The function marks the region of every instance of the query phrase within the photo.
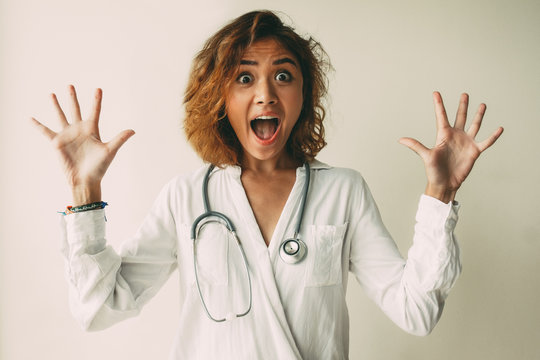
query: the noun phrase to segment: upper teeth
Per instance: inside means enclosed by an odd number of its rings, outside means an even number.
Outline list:
[[[276,117],[272,116],[258,116],[256,119],[264,120],[273,119]]]

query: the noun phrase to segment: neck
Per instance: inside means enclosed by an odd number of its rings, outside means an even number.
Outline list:
[[[294,159],[288,154],[285,152],[280,156],[276,157],[262,160],[253,157],[248,154],[244,154],[241,164],[242,171],[249,171],[254,173],[265,174],[269,174],[280,171],[284,170],[288,170],[295,169],[300,166],[302,166],[300,162]]]

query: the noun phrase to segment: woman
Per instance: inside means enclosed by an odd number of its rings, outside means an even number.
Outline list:
[[[326,91],[326,55],[318,43],[302,38],[270,11],[255,11],[237,18],[210,38],[195,59],[185,97],[186,112],[185,127],[188,138],[203,160],[217,167],[204,167],[190,175],[177,177],[165,186],[137,234],[117,254],[105,242],[105,224],[100,182],[119,148],[135,133],[127,129],[107,144],[100,141],[98,125],[102,90],[97,89],[94,109],[88,121],[82,121],[74,87],[70,87],[74,116],[69,124],[53,93],[52,97],[63,129],[57,134],[34,119],[35,124],[50,138],[60,153],[73,194],[74,208],[68,208],[63,219],[72,311],[85,329],[97,330],[138,313],[177,267],[180,275],[180,327],[171,358],[204,359],[342,359],[348,357],[348,317],[345,299],[348,271],[352,272],[369,295],[396,324],[412,334],[427,335],[439,320],[445,299],[460,271],[457,245],[453,233],[458,214],[454,196],[481,152],[493,144],[502,133],[501,127],[482,143],[474,142],[486,108],[481,105],[468,131],[464,131],[468,101],[467,94],[462,95],[455,124],[449,125],[440,94],[434,93],[437,124],[437,145],[430,150],[412,138],[399,140],[419,154],[424,161],[428,180],[425,194],[420,198],[414,241],[405,262],[381,221],[378,210],[362,177],[353,170],[334,168],[314,159],[325,144],[322,99]]]

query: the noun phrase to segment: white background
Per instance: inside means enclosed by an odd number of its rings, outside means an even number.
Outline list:
[[[411,243],[416,204],[425,184],[423,166],[415,154],[396,142],[400,136],[413,136],[432,146],[435,129],[431,92],[441,90],[450,115],[455,113],[460,92],[470,92],[471,114],[482,101],[489,106],[479,138],[483,139],[501,124],[506,130],[499,142],[484,154],[457,196],[462,206],[457,232],[465,271],[448,299],[441,322],[430,336],[421,339],[400,331],[367,299],[352,277],[348,295],[351,323],[351,359],[540,359],[540,213],[538,205],[540,177],[538,140],[540,132],[540,1],[500,1],[271,1],[144,1],[4,0],[0,2],[0,153],[1,157],[0,196],[0,359],[166,359],[178,324],[176,275],[138,316],[103,332],[83,333],[70,315],[59,247],[58,211],[70,203],[70,194],[49,142],[29,124],[30,115],[58,128],[48,93],[57,92],[61,103],[67,104],[67,84],[76,85],[84,114],[89,114],[93,89],[103,87],[102,136],[106,141],[122,129],[131,128],[137,132],[118,154],[103,183],[103,197],[108,203],[108,239],[116,247],[134,232],[163,184],[177,173],[188,172],[202,165],[182,135],[182,98],[192,58],[206,38],[231,19],[253,9],[268,8],[285,12],[301,34],[309,33],[322,42],[336,67],[331,77],[331,102],[327,119],[328,145],[318,157],[322,161],[359,170],[369,182],[385,221],[404,255]]]

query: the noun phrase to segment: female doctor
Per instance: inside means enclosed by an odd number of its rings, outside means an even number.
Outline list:
[[[435,148],[429,149],[414,139],[404,138],[399,141],[419,154],[425,164],[428,185],[419,202],[413,244],[405,261],[384,226],[366,183],[356,171],[333,167],[314,159],[325,144],[322,100],[326,91],[325,71],[330,64],[318,42],[300,37],[270,11],[254,11],[238,17],[210,38],[194,60],[184,100],[186,108],[185,129],[189,141],[207,165],[189,175],[177,176],[164,187],[136,235],[123,245],[119,254],[106,244],[104,207],[99,184],[119,148],[135,133],[125,129],[110,142],[101,142],[98,125],[102,92],[97,88],[92,114],[83,122],[74,87],[70,86],[72,117],[70,123],[53,93],[52,98],[62,129],[57,132],[32,119],[58,150],[73,194],[73,207],[68,207],[62,217],[71,310],[84,329],[97,330],[137,314],[176,269],[180,274],[179,329],[171,359],[348,359],[348,315],[345,299],[349,271],[353,273],[368,295],[398,326],[415,335],[427,335],[440,317],[446,296],[460,273],[459,252],[453,232],[456,223],[458,206],[453,197],[481,153],[499,138],[502,127],[481,143],[475,141],[486,107],[481,104],[469,128],[465,130],[469,96],[463,93],[454,125],[449,124],[440,93],[434,92],[437,132]]]

